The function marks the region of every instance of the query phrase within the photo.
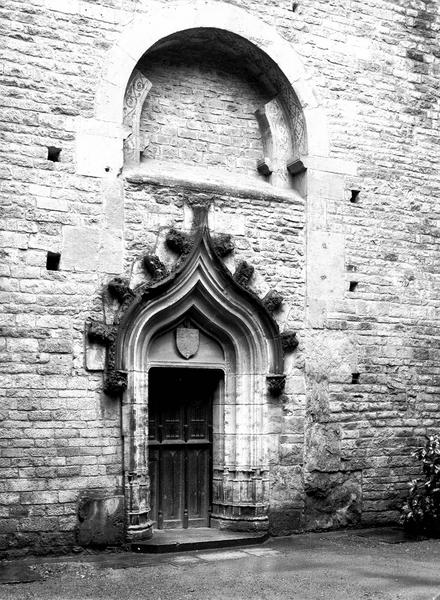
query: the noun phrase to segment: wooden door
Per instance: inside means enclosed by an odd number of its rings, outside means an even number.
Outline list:
[[[157,528],[179,528],[209,526],[212,460],[212,397],[218,382],[217,372],[199,369],[152,368],[149,373],[149,461],[151,493],[151,517]]]

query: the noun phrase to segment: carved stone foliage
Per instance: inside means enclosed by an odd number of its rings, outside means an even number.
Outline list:
[[[87,328],[87,332],[88,340],[92,343],[96,343],[101,344],[107,346],[114,342],[116,333],[115,328],[98,321],[90,321]]]
[[[117,370],[108,370],[106,373],[104,388],[105,393],[111,396],[118,396],[126,390],[127,386],[127,373],[123,371]]]
[[[274,397],[278,397],[284,392],[286,379],[286,375],[282,374],[271,374],[267,376],[267,384],[270,395]]]
[[[234,242],[230,234],[219,234],[213,238],[213,246],[214,250],[219,257],[223,258],[227,256],[232,253],[235,247]]]
[[[282,346],[284,353],[288,353],[292,352],[297,348],[299,343],[296,332],[291,331],[287,331],[282,333],[281,340]]]
[[[114,277],[108,284],[108,288],[109,292],[113,298],[117,299],[120,303],[124,302],[128,297],[132,297],[133,293],[129,286],[129,282],[128,279],[120,277]]]
[[[124,163],[135,165],[140,162],[141,145],[140,134],[140,118],[143,105],[147,95],[151,88],[152,84],[141,72],[135,69],[127,88],[124,101],[123,118],[123,122],[128,132],[124,142]]]
[[[146,254],[143,258],[143,266],[146,272],[151,276],[153,280],[159,280],[164,278],[168,276],[168,270],[166,266],[162,262],[157,255],[150,254]]]
[[[276,311],[281,307],[283,300],[283,296],[278,291],[274,290],[270,290],[263,299],[263,303],[266,308],[270,313],[274,313]]]
[[[245,261],[240,261],[237,267],[233,277],[236,282],[243,287],[247,288],[253,275],[254,271],[254,267]]]
[[[192,237],[173,228],[169,230],[169,231],[166,237],[166,243],[168,248],[180,256],[184,256],[188,254],[191,250],[193,246],[193,241]]]

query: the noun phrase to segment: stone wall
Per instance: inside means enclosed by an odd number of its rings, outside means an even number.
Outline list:
[[[244,258],[257,267],[253,287],[260,295],[274,285],[289,298],[277,320],[298,330],[300,349],[288,359],[286,396],[269,407],[273,531],[279,534],[303,527],[316,528],[394,520],[408,480],[419,472],[410,452],[439,423],[440,349],[438,326],[439,189],[438,146],[439,106],[438,1],[395,3],[354,1],[349,4],[326,0],[300,1],[294,12],[290,1],[236,2],[228,3],[244,8],[276,29],[300,55],[328,120],[330,160],[309,165],[307,208],[247,195],[215,193],[212,228],[233,233],[237,243],[233,261]],[[122,487],[120,403],[102,394],[102,373],[85,370],[84,322],[111,310],[102,289],[114,274],[140,279],[137,261],[146,247],[162,252],[165,231],[172,225],[188,226],[185,205],[195,192],[163,182],[140,188],[123,181],[109,158],[110,144],[96,144],[96,133],[83,126],[94,114],[100,82],[106,77],[116,81],[122,74],[105,72],[107,55],[126,25],[148,11],[159,13],[168,3],[139,1],[35,0],[25,3],[5,0],[1,12],[3,47],[0,75],[2,135],[0,172],[2,197],[1,326],[2,384],[0,410],[0,549],[10,554],[70,547],[87,538],[87,507],[96,502],[101,519],[117,520]],[[47,252],[61,253],[59,270],[46,270]],[[48,159],[48,147],[61,148],[58,163]],[[111,531],[100,543],[118,543],[120,533]],[[89,154],[100,167],[100,177],[92,176]],[[230,95],[243,94],[244,87],[233,86]],[[248,136],[257,143],[257,131],[252,125]],[[224,152],[235,157],[236,144]],[[251,147],[244,169],[250,169]],[[301,229],[306,221],[307,243]],[[228,126],[234,127],[235,111]]]
[[[216,167],[230,172],[244,174],[256,178],[256,163],[263,155],[263,148],[255,111],[270,100],[245,73],[240,65],[217,54],[209,55],[206,45],[201,48],[197,46],[149,57],[144,60],[141,69],[152,84],[152,88],[143,107],[140,130],[144,137],[143,157],[178,162],[182,165],[191,165]]]

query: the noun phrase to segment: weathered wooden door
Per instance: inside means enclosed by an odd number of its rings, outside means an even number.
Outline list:
[[[209,518],[211,487],[212,435],[212,397],[218,382],[218,372],[201,369],[152,368],[149,373],[149,467],[151,490],[151,517],[157,528],[179,528],[209,526]]]

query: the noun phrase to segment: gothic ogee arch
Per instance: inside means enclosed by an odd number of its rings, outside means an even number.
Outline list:
[[[269,468],[265,434],[267,404],[270,397],[281,393],[285,378],[284,369],[285,334],[281,334],[277,324],[266,304],[228,271],[219,254],[207,228],[207,207],[195,207],[195,221],[188,251],[170,274],[152,280],[133,290],[121,287],[123,295],[120,315],[117,319],[109,353],[107,378],[112,382],[112,392],[122,396],[122,428],[124,440],[124,480],[127,509],[127,534],[132,541],[152,536],[154,521],[150,516],[151,506],[148,435],[149,383],[151,369],[158,366],[188,369],[216,369],[222,371],[222,387],[214,404],[215,419],[212,439],[214,459],[211,469],[212,507],[209,515],[210,523],[221,528],[263,530],[268,529],[269,487]],[[176,352],[175,336],[178,328],[188,322],[205,339],[212,339],[220,351],[213,360],[212,353],[204,360],[202,349],[197,359],[189,360]],[[166,334],[167,360],[161,365],[154,353],[155,342]],[[167,388],[166,376],[162,383]]]

